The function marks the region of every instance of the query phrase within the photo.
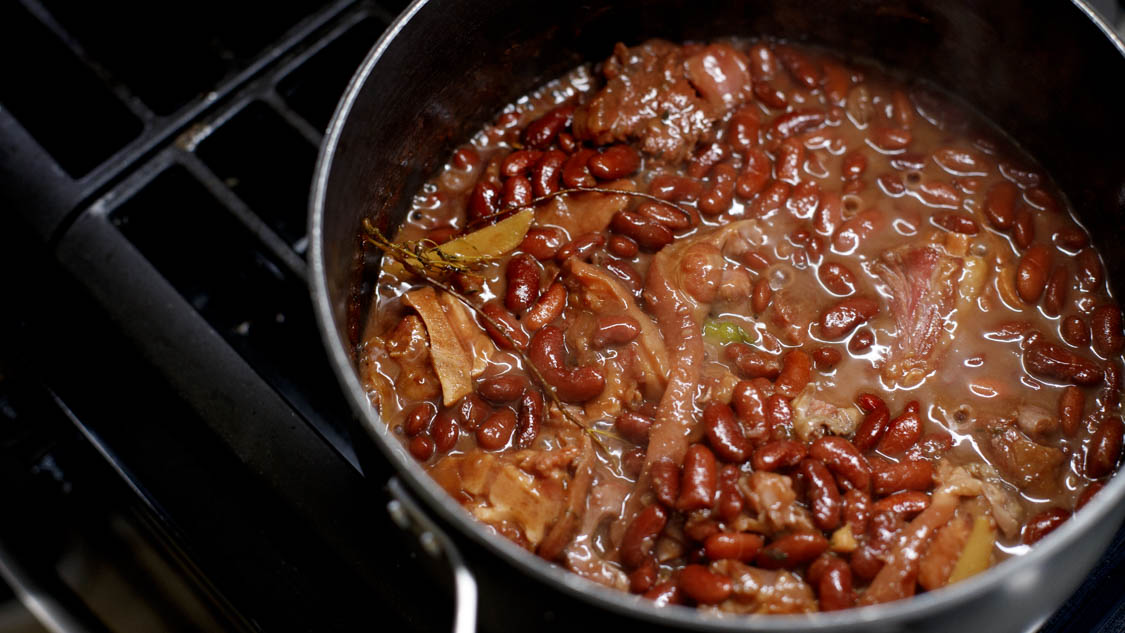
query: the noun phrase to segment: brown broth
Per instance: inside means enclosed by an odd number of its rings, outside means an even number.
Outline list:
[[[800,145],[797,178],[788,184],[815,183],[819,210],[832,203],[841,210],[834,230],[816,232],[816,214],[802,213],[791,196],[784,208],[763,214],[756,208],[762,195],[739,196],[719,215],[700,214],[695,201],[679,201],[697,217],[694,226],[675,232],[676,245],[750,218],[749,238],[731,239],[721,248],[730,296],[710,303],[709,320],[737,324],[756,335],[756,347],[777,358],[788,350],[833,347],[842,357],[832,369],[814,370],[806,394],[843,410],[854,410],[858,393],[879,394],[894,419],[912,400],[920,403],[924,434],[949,434],[953,448],[938,455],[924,455],[917,446],[890,461],[944,458],[952,466],[974,465],[973,476],[988,479],[983,469],[996,468],[994,481],[1018,507],[1021,521],[1056,507],[1069,513],[1088,483],[1083,460],[1103,417],[1117,417],[1118,390],[1095,384],[1082,387],[1085,415],[1072,437],[1053,427],[1041,434],[1020,430],[1022,437],[1058,452],[1048,478],[1029,485],[996,461],[997,444],[1011,448],[1003,429],[1017,428],[1016,411],[1041,412],[1057,421],[1060,394],[1069,381],[1028,370],[1026,348],[1048,340],[1103,366],[1120,366],[1118,354],[1102,359],[1093,348],[1075,349],[1060,341],[1063,317],[1078,315],[1088,324],[1095,306],[1115,305],[1104,282],[1080,285],[1075,247],[1060,243],[1059,235],[1082,233],[1069,204],[1037,164],[982,116],[923,83],[905,81],[871,64],[845,65],[829,52],[801,47],[790,54],[847,81],[836,103],[825,93],[836,84],[807,89],[784,63],[769,80],[755,81],[785,95],[789,110],[772,108],[751,97],[742,107],[753,108],[762,123],[755,145],[772,159],[771,183],[785,178],[782,153]],[[498,532],[541,554],[561,521],[555,514],[584,471],[592,481],[582,509],[600,508],[616,521],[585,513],[565,542],[544,555],[606,585],[629,588],[618,552],[626,522],[648,498],[649,463],[638,481],[622,464],[634,444],[618,439],[614,419],[628,410],[654,415],[662,395],[649,384],[630,382],[637,348],[632,343],[595,350],[588,343],[593,316],[575,297],[574,282],[556,261],[543,261],[542,292],[557,275],[572,288],[567,308],[554,323],[567,332],[571,363],[599,367],[607,376],[607,392],[572,410],[586,423],[611,435],[589,461],[570,461],[565,469],[529,466],[530,460],[577,450],[584,437],[556,412],[548,416],[531,450],[482,451],[464,419],[455,424],[453,448],[424,459],[437,480]],[[583,66],[508,106],[421,189],[395,239],[415,242],[445,227],[464,233],[469,199],[478,181],[495,179],[502,158],[523,146],[521,130],[561,104],[588,104],[605,82],[596,68]],[[401,424],[423,399],[443,410],[432,375],[427,399],[412,398],[395,388],[401,365],[385,351],[393,330],[412,310],[401,297],[422,281],[386,258],[358,352],[364,380],[385,421],[408,441]],[[936,324],[943,332],[922,340],[935,347],[915,377],[888,376],[887,361],[909,319],[896,318],[891,304],[908,300],[887,283],[890,252],[907,260],[927,245],[937,245],[938,265],[957,265]],[[986,199],[997,183],[1015,183],[1018,211],[1031,215],[1035,244],[1046,245],[1051,261],[1046,276],[1060,265],[1067,270],[1065,306],[1058,315],[1048,314],[1043,301],[1025,302],[1014,281],[1024,252],[1010,229],[999,229],[985,212]],[[819,279],[820,268],[830,263],[845,265],[856,278],[853,296],[876,299],[879,313],[841,338],[827,338],[820,329],[823,313],[840,300]],[[703,443],[702,409],[710,401],[728,402],[741,371],[714,341],[707,341],[701,379],[695,388],[687,443]],[[692,556],[684,522],[702,518],[668,509],[674,515],[655,545],[658,581],[672,579]],[[483,462],[510,470],[501,479],[524,490],[529,511],[499,508],[490,501],[490,491],[468,481]],[[631,180],[637,191],[649,191],[653,177],[673,173],[712,186],[715,172],[700,178],[692,160],[664,160],[649,154]],[[504,299],[508,255],[478,269],[484,284],[471,300],[477,305]],[[518,353],[496,351],[474,374],[476,386],[489,377],[521,375],[535,385]],[[786,110],[819,112],[828,123],[780,141],[769,127]],[[601,194],[556,198],[537,207],[539,227],[585,204],[591,218]],[[694,149],[712,143],[728,146],[733,107],[718,115]],[[992,563],[1027,550],[1018,532],[998,528]],[[602,249],[593,254],[595,265],[625,261],[644,276],[655,253],[620,259]],[[985,495],[964,499],[958,516],[984,516],[1001,528]],[[868,216],[879,225],[869,236],[850,242],[837,225]],[[750,289],[759,278],[771,280],[772,304],[759,315],[751,307]],[[879,135],[904,128],[911,134],[904,150],[879,148]],[[936,223],[951,212],[973,225],[973,235],[956,235]],[[875,341],[866,351],[849,350],[848,342],[866,329]],[[744,262],[750,249],[769,259],[769,268],[758,272]],[[853,178],[844,177],[847,161],[861,153],[867,166]],[[727,151],[727,159],[739,174],[745,169],[746,153]],[[1016,322],[1025,336],[1003,335],[1001,326]],[[744,54],[757,41],[741,39],[730,44]],[[586,221],[565,218],[556,226],[572,230]],[[939,284],[917,281],[912,285],[940,294]],[[685,56],[702,53],[703,45],[688,45]],[[810,251],[809,238],[820,241],[819,254]],[[631,198],[626,206],[634,211],[644,201]],[[799,493],[795,504],[805,509],[810,503]],[[925,307],[902,308],[916,318]],[[651,314],[650,297],[636,299]],[[753,470],[748,461],[739,466],[744,477]],[[759,530],[768,542],[780,532]],[[598,232],[606,238],[616,233],[603,225]],[[625,382],[618,398],[605,396]],[[973,164],[950,162],[967,155]],[[797,583],[808,570],[800,564]]]

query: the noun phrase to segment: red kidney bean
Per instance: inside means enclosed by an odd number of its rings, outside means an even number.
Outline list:
[[[752,85],[753,92],[758,101],[773,109],[783,110],[787,108],[788,104],[787,98],[784,92],[770,84],[762,82],[754,82]]]
[[[656,539],[663,530],[667,522],[668,514],[666,510],[658,504],[654,504],[647,507],[636,516],[626,529],[619,550],[619,554],[622,564],[631,569],[638,568],[651,558]]]
[[[842,504],[836,482],[827,468],[822,462],[814,459],[804,459],[799,463],[798,472],[806,481],[810,508],[812,512],[814,523],[818,529],[828,531],[834,530],[840,525]]]
[[[527,385],[526,379],[521,376],[508,374],[482,380],[479,384],[477,390],[479,394],[489,401],[500,404],[511,402],[520,397]]]
[[[1035,515],[1025,523],[1021,532],[1021,542],[1029,545],[1037,542],[1064,523],[1070,516],[1070,512],[1060,508],[1051,508]]]
[[[999,181],[991,187],[986,196],[984,207],[984,213],[992,225],[999,230],[1006,231],[1014,227],[1015,217],[1015,202],[1019,191],[1013,183],[1006,181]]]
[[[543,154],[542,158],[533,166],[531,173],[531,180],[535,196],[540,197],[552,194],[558,191],[563,167],[568,159],[567,154],[554,148]]]
[[[759,273],[767,269],[770,265],[770,259],[768,255],[756,250],[752,250],[744,253],[741,257],[741,262]]]
[[[777,538],[761,550],[755,561],[757,566],[766,569],[792,569],[812,561],[825,552],[829,546],[829,542],[822,534],[814,532],[795,532]]]
[[[784,468],[790,468],[798,465],[807,456],[807,449],[804,444],[790,440],[774,440],[761,445],[752,455],[752,465],[755,470],[764,471],[773,471]]]
[[[407,436],[413,437],[425,432],[429,427],[432,420],[437,411],[436,407],[432,403],[424,402],[413,407],[405,418],[403,425],[403,429]]]
[[[565,242],[566,236],[562,230],[554,227],[534,228],[529,230],[519,248],[539,260],[552,259]]]
[[[655,561],[650,556],[642,565],[638,567],[629,574],[629,591],[638,594],[644,593],[653,587],[657,579],[657,569]]]
[[[916,189],[918,195],[924,204],[934,207],[943,207],[956,208],[960,206],[962,201],[960,192],[951,184],[939,181],[924,181]]]
[[[753,287],[751,299],[751,307],[755,314],[761,314],[767,309],[771,301],[773,292],[768,279],[762,277],[757,280]]]
[[[612,259],[605,259],[600,265],[614,275],[635,295],[639,297],[643,288],[644,282],[643,278],[629,262]]]
[[[518,448],[525,449],[530,447],[538,435],[543,422],[544,412],[544,400],[542,394],[537,390],[528,389],[524,394],[521,403],[518,417],[515,443]]]
[[[559,133],[556,140],[557,144],[560,149],[568,154],[573,154],[580,146],[577,140],[569,133],[564,131]]]
[[[650,430],[654,422],[652,418],[637,412],[624,412],[616,418],[615,425],[619,433],[627,439],[635,444],[642,445],[646,445],[648,441]]]
[[[671,243],[674,239],[673,233],[668,228],[637,213],[625,211],[619,211],[612,217],[610,228],[616,232],[632,238],[643,250],[656,251]]]
[[[778,156],[774,166],[778,180],[786,182],[795,186],[800,180],[800,168],[804,161],[804,146],[795,139],[786,139],[777,149]]]
[[[1028,208],[1024,207],[1019,209],[1016,213],[1014,222],[1011,233],[1012,239],[1018,248],[1022,250],[1029,248],[1034,240],[1035,234],[1035,230],[1034,217]]]
[[[419,435],[412,438],[409,443],[408,449],[412,456],[419,461],[426,461],[433,455],[435,447],[434,441],[427,435]]]
[[[791,47],[784,45],[776,45],[775,50],[777,56],[797,83],[811,90],[818,88],[823,80],[823,71],[814,61],[801,52]]]
[[[724,357],[733,364],[739,372],[748,378],[766,377],[772,380],[778,377],[781,371],[781,364],[776,357],[756,349],[744,343],[730,343],[724,350]]]
[[[717,455],[726,462],[741,463],[749,457],[752,448],[745,436],[730,406],[721,402],[712,402],[703,409],[703,419],[705,431],[708,441]]]
[[[912,153],[902,153],[889,158],[889,164],[894,169],[902,171],[919,171],[923,169],[926,163],[926,157],[920,154]]]
[[[680,492],[676,506],[680,511],[687,512],[708,508],[713,505],[717,488],[717,467],[714,455],[707,447],[701,444],[694,444],[688,448],[683,465]]]
[[[821,284],[830,292],[836,295],[843,296],[851,295],[855,291],[856,281],[854,273],[844,265],[836,262],[826,262],[818,268],[818,278]]]
[[[736,111],[732,116],[728,125],[727,135],[726,139],[732,149],[743,154],[758,145],[760,124],[760,115],[756,107],[750,106]]]
[[[848,351],[854,355],[861,355],[867,352],[875,342],[874,334],[867,328],[861,328],[852,336],[848,343]]]
[[[1084,474],[1091,479],[1097,479],[1108,475],[1112,473],[1121,455],[1123,436],[1125,428],[1120,417],[1113,415],[1103,416],[1098,427],[1092,436],[1086,450],[1084,468]]]
[[[505,180],[501,203],[501,208],[517,208],[524,207],[530,204],[532,200],[532,187],[530,181],[526,178],[522,176],[517,176]]]
[[[1080,316],[1074,315],[1070,315],[1064,319],[1060,327],[1060,333],[1063,339],[1066,343],[1075,347],[1084,347],[1090,343],[1090,332],[1085,322]]]
[[[865,491],[869,489],[871,482],[871,468],[867,461],[853,444],[844,438],[833,436],[824,436],[813,442],[808,451],[809,456],[819,460],[835,473],[842,477],[854,488]]]
[[[1065,435],[1072,436],[1077,432],[1084,411],[1085,397],[1080,388],[1071,385],[1064,388],[1060,395],[1058,403],[1058,416]]]
[[[591,187],[597,184],[595,179],[588,169],[587,165],[590,160],[598,155],[596,150],[588,148],[582,148],[569,157],[563,166],[561,179],[564,185],[569,188]]]
[[[893,512],[902,515],[904,519],[908,519],[924,510],[930,504],[930,497],[925,493],[918,491],[908,490],[894,493],[874,503],[872,509],[874,513]]]
[[[712,168],[710,175],[711,184],[704,189],[703,193],[699,200],[698,207],[701,212],[711,215],[715,215],[725,212],[730,208],[734,194],[735,185],[738,175],[734,168],[728,163],[719,163]]]
[[[521,312],[531,306],[538,297],[541,269],[536,260],[528,254],[522,254],[512,257],[509,261],[506,268],[507,285],[505,299],[505,306],[511,311],[516,313]]]
[[[872,500],[866,492],[860,490],[852,489],[844,492],[843,501],[842,516],[845,523],[850,529],[854,536],[860,536],[866,533],[868,529],[868,525],[872,515]]]
[[[926,491],[933,485],[933,465],[928,461],[902,461],[897,463],[884,460],[877,460],[872,462],[873,482],[873,490],[876,495],[884,495],[903,490]]]
[[[975,235],[979,232],[979,228],[975,220],[963,213],[951,212],[937,212],[932,217],[933,222],[938,226],[951,232],[969,235]]]
[[[1093,249],[1088,247],[1080,251],[1075,258],[1077,269],[1076,274],[1081,290],[1094,291],[1100,289],[1103,284],[1103,271],[1100,260],[1097,254]]]
[[[781,210],[785,205],[789,197],[792,187],[787,183],[779,181],[774,181],[766,187],[758,197],[754,199],[749,209],[750,215],[756,217],[764,216],[776,211]]]
[[[476,429],[476,436],[478,447],[488,451],[497,451],[507,447],[515,431],[517,424],[517,417],[515,412],[507,408],[502,408],[497,411]]]
[[[663,459],[653,463],[650,469],[650,485],[657,498],[661,503],[670,508],[675,508],[680,492],[680,468],[670,460]]]
[[[889,196],[896,197],[903,195],[906,190],[901,178],[894,174],[884,174],[877,177],[877,182],[881,189]]]
[[[773,394],[766,399],[765,410],[767,427],[770,431],[770,436],[775,439],[783,439],[791,435],[793,415],[789,400],[779,394]]]
[[[579,236],[561,248],[555,256],[556,261],[561,264],[571,257],[575,257],[583,261],[588,261],[598,249],[602,248],[606,242],[605,236],[597,232],[591,232]]]
[[[792,195],[789,200],[789,205],[794,215],[801,219],[807,219],[813,217],[819,207],[822,197],[822,192],[819,185],[815,181],[805,180],[800,182],[793,188]],[[808,247],[810,254],[818,256],[823,249],[823,243],[819,237],[814,236],[810,241]]]
[[[502,162],[500,168],[500,173],[504,176],[509,178],[518,176],[522,176],[535,164],[543,157],[543,151],[532,149],[523,149],[511,153],[506,156]]]
[[[641,330],[635,318],[627,315],[619,315],[607,316],[603,315],[598,317],[595,324],[595,330],[591,338],[591,345],[597,349],[602,349],[611,345],[618,345],[627,343],[635,339]]]
[[[731,402],[740,420],[744,421],[750,427],[765,426],[765,398],[752,380],[741,380],[735,387],[732,393]]]
[[[727,559],[738,560],[745,563],[752,561],[757,555],[765,542],[760,535],[749,533],[718,533],[709,537],[704,544],[704,548],[707,558],[711,560],[722,560]]]
[[[601,180],[615,180],[629,176],[636,172],[641,163],[640,154],[631,145],[615,145],[589,159],[588,166],[591,173]]]
[[[677,202],[694,201],[698,199],[702,189],[702,185],[698,180],[672,173],[665,172],[657,175],[650,181],[648,193],[663,200]]]
[[[782,369],[775,382],[777,393],[789,398],[795,398],[809,383],[811,377],[812,361],[808,354],[800,349],[792,349],[785,353],[782,360]]]
[[[1027,189],[1024,193],[1024,199],[1030,204],[1036,208],[1048,212],[1058,212],[1058,205],[1053,196],[1041,187],[1034,187]]]
[[[878,450],[886,455],[895,456],[903,453],[916,444],[920,438],[923,430],[921,419],[917,412],[904,412],[889,423],[886,433],[878,445]]]
[[[853,579],[852,570],[846,562],[836,557],[830,557],[830,561],[815,581],[816,585],[819,607],[821,611],[833,611],[851,608],[854,604],[856,599],[853,587]],[[819,560],[826,558],[823,554]]]
[[[748,149],[745,154],[744,167],[735,184],[735,192],[744,199],[752,199],[765,185],[772,174],[772,164],[768,156],[761,149]]]
[[[1125,334],[1122,330],[1122,315],[1120,310],[1116,305],[1106,304],[1094,308],[1090,315],[1090,322],[1092,333],[1093,349],[1104,358],[1112,358],[1120,355],[1125,344]]]
[[[626,476],[634,481],[638,479],[645,465],[645,450],[639,446],[623,452],[621,459],[622,469]]]
[[[839,339],[851,332],[857,326],[866,322],[879,312],[879,304],[876,300],[866,297],[850,297],[836,302],[823,313],[820,319],[822,335],[828,339]]]
[[[1049,316],[1058,316],[1066,304],[1067,293],[1071,284],[1069,273],[1065,265],[1057,265],[1049,276],[1044,292],[1043,307],[1045,313]]]
[[[729,464],[722,467],[719,473],[717,510],[719,518],[729,523],[734,521],[740,514],[745,504],[744,499],[738,487],[738,481],[742,472],[734,464]]]
[[[678,209],[668,204],[646,200],[636,207],[635,213],[653,221],[673,231],[689,228],[692,224],[692,218]]]
[[[832,347],[818,347],[813,350],[811,355],[815,366],[819,371],[827,371],[832,369],[842,358],[842,354],[836,349]]]
[[[558,282],[554,282],[527,311],[524,315],[521,322],[526,330],[534,332],[553,321],[561,315],[566,305],[567,295],[565,286]]]
[[[824,126],[827,121],[827,115],[825,111],[804,109],[788,112],[780,115],[773,120],[770,130],[772,136],[775,140],[780,141],[796,135],[812,131]]]
[[[707,605],[717,604],[729,598],[733,590],[733,585],[728,577],[715,573],[703,565],[695,564],[689,564],[683,568],[679,576],[678,585],[682,592],[697,603]]]
[[[476,166],[480,161],[480,157],[478,153],[470,147],[462,147],[455,151],[452,156],[451,163],[457,169],[466,171]]]
[[[497,302],[490,301],[481,307],[482,311],[502,328],[502,333],[488,321],[483,321],[483,327],[500,349],[511,350],[512,346],[504,335],[511,339],[518,349],[526,349],[531,339],[518,321],[501,305]]]
[[[639,247],[635,241],[628,237],[617,235],[613,235],[608,239],[607,250],[613,255],[627,259],[631,259],[636,256],[639,251]]]
[[[1092,500],[1092,499],[1104,486],[1103,482],[1097,481],[1089,484],[1078,497],[1076,501],[1074,511],[1077,512]]]
[[[729,146],[718,142],[702,143],[695,152],[689,162],[687,169],[687,175],[695,180],[704,177],[710,170],[713,166],[729,157]]]
[[[859,246],[861,242],[883,226],[884,222],[884,217],[878,209],[867,209],[857,214],[840,224],[832,239],[833,247],[836,251],[846,254],[853,252]]]
[[[1031,344],[1024,350],[1023,357],[1024,365],[1031,373],[1040,377],[1085,386],[1096,385],[1102,381],[1103,375],[1099,367],[1091,361],[1056,344],[1040,340]]]
[[[476,221],[495,215],[500,208],[502,193],[500,187],[482,178],[476,184],[470,195],[468,207],[469,220]]]
[[[1051,254],[1047,247],[1042,244],[1035,244],[1028,249],[1022,257],[1016,270],[1016,287],[1022,299],[1029,304],[1033,304],[1037,302],[1045,287],[1050,264]]]
[[[480,396],[475,393],[470,393],[461,399],[457,405],[456,416],[462,427],[470,431],[474,431],[482,423],[492,414],[492,408]]]
[[[767,81],[773,79],[779,69],[779,62],[771,49],[765,43],[757,43],[750,47],[748,55],[750,62],[749,66],[752,78],[756,81]]]
[[[897,151],[905,149],[912,142],[912,135],[909,129],[882,127],[873,128],[869,137],[870,142],[876,147],[885,151]]]
[[[1054,234],[1054,239],[1055,243],[1067,250],[1075,252],[1079,251],[1088,246],[1089,242],[1086,233],[1081,229],[1077,227],[1064,227]]]
[[[975,150],[949,147],[944,147],[937,150],[933,155],[933,161],[946,170],[956,175],[982,175],[988,172],[989,166],[987,158]]]
[[[1111,359],[1104,366],[1103,385],[1096,400],[1098,407],[1105,412],[1116,412],[1120,407],[1120,395],[1122,388],[1122,380],[1121,371],[1116,361]]]
[[[452,281],[455,289],[459,292],[465,295],[470,296],[476,295],[483,291],[483,279],[478,275],[457,272],[453,274]]]
[[[554,387],[560,399],[569,402],[581,403],[594,397],[601,393],[605,385],[605,379],[601,370],[590,366],[575,368],[569,368],[566,363],[566,349],[562,330],[553,326],[547,326],[536,332],[529,346],[529,356],[532,362],[543,375],[544,379]]]
[[[889,425],[890,419],[888,408],[880,402],[880,405],[866,412],[865,416],[854,436],[853,443],[858,450],[865,452],[874,447],[883,437]]]
[[[532,122],[525,128],[523,136],[525,144],[533,148],[545,149],[565,127],[570,126],[575,108],[570,105],[561,105],[549,111],[539,118]]]
[[[647,599],[651,600],[656,606],[661,607],[682,603],[682,593],[679,587],[674,583],[669,581],[664,583],[658,584],[643,595]]]
[[[861,150],[857,149],[845,154],[843,160],[841,173],[844,180],[856,180],[860,178],[866,170],[867,164],[867,157]]]

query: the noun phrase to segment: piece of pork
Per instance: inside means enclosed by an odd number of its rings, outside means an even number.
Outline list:
[[[817,611],[817,603],[811,587],[793,572],[767,570],[748,566],[737,561],[728,559],[711,563],[710,568],[712,572],[731,578],[733,591],[731,597],[713,608],[723,612],[746,614],[784,614],[811,613]]]
[[[883,377],[889,384],[910,387],[918,385],[937,368],[951,339],[945,335],[947,323],[957,305],[959,285],[964,258],[951,256],[941,244],[930,244],[904,246],[884,253],[873,268],[883,282],[897,332],[881,369]]]
[[[741,478],[738,483],[739,488],[749,505],[750,513],[742,514],[735,522],[736,530],[769,533],[781,531],[802,531],[815,529],[809,511],[797,501],[798,497],[790,477],[771,472],[757,471]]]
[[[689,155],[699,140],[727,110],[740,104],[747,98],[751,84],[746,62],[742,54],[723,44],[709,46],[688,57],[685,48],[663,40],[654,39],[632,48],[617,43],[613,55],[602,64],[606,85],[588,102],[575,110],[573,128],[576,137],[600,145],[637,140],[645,153],[671,163],[679,162]]]

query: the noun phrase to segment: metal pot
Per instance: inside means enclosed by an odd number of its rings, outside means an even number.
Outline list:
[[[1100,556],[1125,515],[1125,478],[1117,477],[1084,510],[1024,555],[948,588],[891,604],[810,616],[718,617],[680,607],[657,609],[639,597],[605,589],[544,561],[483,528],[418,467],[372,408],[356,375],[348,314],[367,299],[355,290],[364,268],[357,246],[361,218],[374,215],[396,226],[422,182],[503,105],[582,62],[604,59],[615,42],[637,43],[653,36],[677,41],[731,35],[769,34],[825,45],[930,79],[968,101],[1019,139],[1057,181],[1093,235],[1118,291],[1125,280],[1125,254],[1118,239],[1125,210],[1125,139],[1125,45],[1084,3],[1064,1],[1021,3],[1014,0],[855,0],[686,2],[674,0],[571,3],[487,2],[415,1],[386,31],[353,79],[333,119],[319,159],[311,202],[311,283],[317,316],[335,369],[362,424],[361,448],[378,447],[368,458],[390,461],[413,494],[449,528],[475,565],[494,567],[488,576],[516,588],[496,610],[481,612],[485,622],[510,622],[509,614],[532,610],[522,622],[543,625],[543,615],[525,587],[545,587],[555,623],[570,621],[577,626],[634,626],[640,621],[693,630],[815,631],[1018,631],[1043,620],[1070,594]],[[473,584],[462,567],[456,580],[464,608]],[[462,611],[460,626],[472,626],[472,612]],[[412,505],[408,498],[397,512],[406,518]]]

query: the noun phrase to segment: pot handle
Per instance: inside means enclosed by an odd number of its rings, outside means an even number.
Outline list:
[[[391,477],[386,486],[392,498],[386,506],[393,521],[402,529],[413,533],[426,553],[438,560],[443,560],[449,565],[454,584],[454,616],[452,633],[475,633],[478,596],[478,590],[476,581],[460,553],[449,537],[428,517],[397,477]]]

